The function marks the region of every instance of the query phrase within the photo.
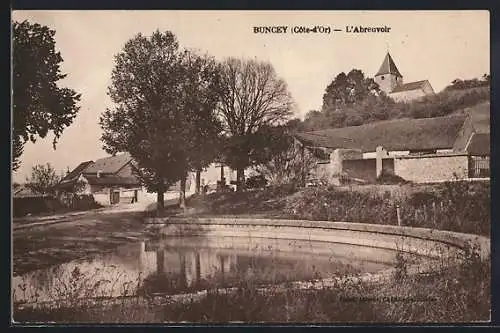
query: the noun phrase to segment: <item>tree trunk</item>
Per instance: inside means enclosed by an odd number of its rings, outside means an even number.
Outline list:
[[[185,175],[181,178],[180,183],[180,187],[179,204],[180,208],[185,209],[186,207],[186,181],[187,175]]]
[[[157,213],[160,217],[161,212],[162,214],[164,210],[164,194],[163,190],[159,190],[157,193]]]
[[[244,189],[244,181],[245,179],[244,168],[237,168],[237,191],[240,191]]]
[[[165,260],[164,257],[165,254],[163,249],[161,249],[156,251],[157,265],[157,274],[163,274],[165,273],[164,260]]]
[[[196,194],[200,194],[201,190],[201,170],[197,170],[196,172],[195,183],[195,192]]]

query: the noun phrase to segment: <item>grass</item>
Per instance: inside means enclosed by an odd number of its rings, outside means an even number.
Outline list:
[[[402,225],[447,230],[489,236],[491,228],[491,217],[490,210],[491,202],[489,182],[473,182],[459,181],[428,185],[403,184],[399,185],[356,185],[340,187],[332,187],[322,186],[297,190],[293,187],[283,188],[274,188],[236,193],[216,193],[203,197],[194,198],[188,202],[197,212],[197,216],[210,215],[221,215],[254,216],[274,218],[340,221],[398,225],[396,207],[400,207]]]

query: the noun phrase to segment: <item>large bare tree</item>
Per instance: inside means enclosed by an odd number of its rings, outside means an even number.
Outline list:
[[[275,125],[284,122],[292,114],[292,99],[285,81],[277,76],[276,72],[270,63],[251,59],[244,59],[228,58],[222,64],[222,81],[223,89],[221,93],[221,99],[218,110],[218,114],[223,124],[225,135],[227,139],[225,152],[226,162],[237,171],[238,189],[240,189],[244,181],[244,171],[252,162],[252,152],[260,148],[252,144],[252,135],[265,125]]]

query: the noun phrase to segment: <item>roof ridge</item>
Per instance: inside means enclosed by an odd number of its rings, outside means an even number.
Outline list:
[[[393,74],[402,78],[402,76],[397,67],[389,52],[388,51],[378,71],[375,75],[376,76],[382,75],[385,74]]]
[[[449,148],[453,147],[454,140],[456,135],[463,125],[465,118],[463,115],[455,115],[451,116],[446,116],[430,118],[395,119],[387,121],[382,121],[370,123],[359,126],[354,126],[331,129],[325,132],[327,138],[324,137],[321,132],[317,135],[298,135],[299,140],[311,141],[313,146],[324,147],[332,149],[343,148],[355,148],[364,151],[375,151],[377,145],[382,145],[391,150],[440,149]]]
[[[437,117],[419,118],[407,118],[409,117],[401,118],[395,118],[391,119],[372,122],[367,123],[360,125],[347,126],[343,127],[339,127],[335,128],[336,127],[321,130],[305,132],[299,132],[296,134],[307,134],[324,137],[328,137],[329,136],[317,134],[316,132],[337,130],[349,128],[357,128],[365,126],[381,125],[391,123],[397,122],[412,121],[428,121],[438,119],[454,117],[463,117],[465,120],[466,114],[450,114],[446,115]]]

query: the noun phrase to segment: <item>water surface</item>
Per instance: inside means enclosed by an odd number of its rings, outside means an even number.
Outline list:
[[[170,238],[159,241],[145,241],[120,247],[114,252],[58,265],[13,278],[14,302],[46,301],[63,298],[115,297],[136,294],[176,294],[211,288],[236,286],[274,284],[283,282],[324,278],[367,272],[376,272],[395,265],[396,251],[367,247],[323,242],[239,237],[196,237]]]

